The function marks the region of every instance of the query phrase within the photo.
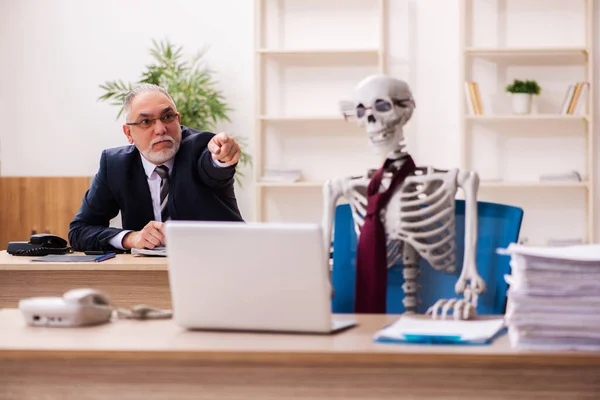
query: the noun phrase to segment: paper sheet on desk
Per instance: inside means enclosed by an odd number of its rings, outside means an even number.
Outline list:
[[[152,256],[167,257],[167,250],[165,246],[158,246],[153,249],[137,249],[135,248],[131,250],[131,254],[133,255],[142,256]]]
[[[493,339],[504,327],[504,318],[500,318],[481,320],[466,321],[446,320],[436,320],[425,318],[418,318],[403,316],[400,319],[391,325],[377,332],[374,337],[374,341],[385,342],[412,343],[438,343],[471,344],[485,344],[490,343]]]
[[[600,245],[596,244],[550,247],[541,247],[529,246],[512,243],[505,249],[499,249],[498,252],[504,254],[517,254],[534,257],[545,258],[552,260],[563,260],[589,262],[600,264]]]

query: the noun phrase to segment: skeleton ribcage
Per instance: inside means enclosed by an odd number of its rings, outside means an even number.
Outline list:
[[[383,216],[387,234],[391,241],[402,242],[406,241],[436,270],[452,272],[456,269],[455,244],[455,218],[456,170],[444,172],[429,169],[421,170],[419,174],[407,178],[401,187],[394,194]]]
[[[455,270],[456,266],[455,251],[455,208],[454,197],[456,193],[456,180],[457,170],[443,171],[430,168],[419,168],[415,175],[408,177],[400,188],[396,190],[381,216],[386,230],[387,242],[387,254],[388,266],[395,265],[402,256],[404,242],[408,242],[417,252],[437,270],[450,272]],[[366,187],[369,181],[352,180],[344,192],[350,204],[355,225],[356,234],[359,235],[366,213],[367,198],[366,193]],[[383,186],[388,187],[389,179],[384,179]]]

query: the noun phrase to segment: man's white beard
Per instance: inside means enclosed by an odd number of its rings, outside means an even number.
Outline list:
[[[152,150],[153,143],[150,144],[149,148],[142,152],[142,153],[147,160],[155,164],[162,164],[167,161],[174,157],[177,152],[179,148],[180,144],[171,138],[167,137],[173,145],[173,147],[156,151]],[[159,141],[157,140],[155,143]]]

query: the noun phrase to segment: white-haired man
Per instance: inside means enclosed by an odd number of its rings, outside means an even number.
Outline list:
[[[232,137],[223,132],[217,134],[198,131],[181,125],[179,113],[169,93],[163,87],[142,83],[127,94],[124,103],[125,122],[122,129],[131,145],[104,150],[101,155],[99,169],[90,188],[85,195],[80,209],[70,224],[69,241],[74,250],[127,250],[133,248],[152,248],[164,244],[164,223],[167,219],[186,220],[242,221],[234,191],[234,180],[235,168],[240,156],[240,147]],[[117,216],[120,211],[122,220],[122,229],[109,227],[110,220]]]

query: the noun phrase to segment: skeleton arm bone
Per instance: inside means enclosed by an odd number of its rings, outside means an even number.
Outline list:
[[[334,219],[337,201],[343,194],[343,187],[341,179],[327,180],[323,187],[322,193],[323,197],[323,205],[322,226],[324,245],[323,249],[325,252],[324,256],[326,261],[325,265],[328,265],[329,256],[329,252],[331,244]]]
[[[474,172],[464,172],[460,171],[457,176],[457,185],[461,187],[465,194],[465,238],[463,266],[455,287],[456,294],[464,294],[464,299],[441,299],[428,309],[427,313],[432,315],[435,320],[438,316],[441,310],[441,318],[445,319],[449,310],[453,308],[453,313],[454,319],[471,319],[475,317],[477,304],[477,296],[485,291],[485,283],[478,273],[476,265],[477,230],[478,226],[477,201],[477,194],[479,183],[478,175]]]
[[[465,238],[463,267],[455,288],[457,294],[465,293],[466,297],[482,294],[485,290],[485,283],[478,273],[476,263],[476,253],[478,232],[477,195],[479,184],[479,178],[476,172],[470,171],[460,171],[457,177],[457,184],[463,189],[465,196]],[[468,280],[470,284],[470,288],[464,293]]]

